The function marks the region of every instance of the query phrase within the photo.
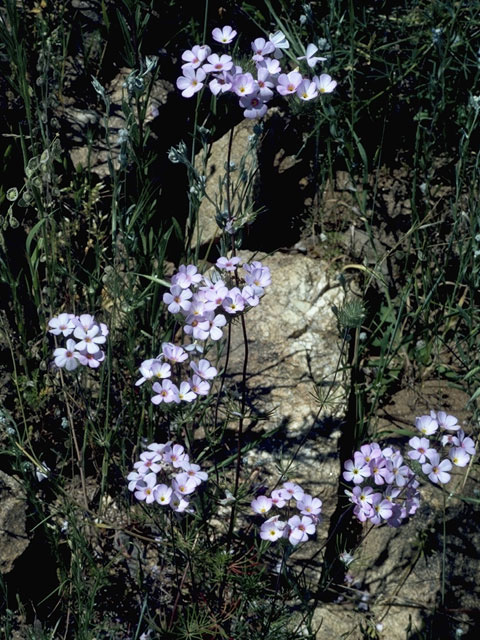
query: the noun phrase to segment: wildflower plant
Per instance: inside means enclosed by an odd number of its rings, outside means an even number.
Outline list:
[[[269,103],[276,95],[295,97],[301,101],[310,101],[325,93],[332,93],[338,84],[327,72],[313,77],[303,75],[297,70],[290,70],[282,67],[279,61],[283,56],[283,51],[289,48],[290,44],[282,31],[277,31],[267,38],[258,37],[251,44],[251,60],[254,65],[254,72],[246,71],[227,54],[212,53],[211,47],[205,44],[195,45],[182,53],[182,75],[175,81],[184,98],[190,98],[207,86],[214,96],[232,94],[238,98],[238,104],[243,110],[244,117],[250,119],[261,118],[267,112]],[[297,61],[305,61],[309,69],[314,69],[317,64],[326,61],[325,57],[313,55],[318,51],[318,47],[312,43],[307,46],[305,55],[297,57]],[[230,44],[237,35],[230,25],[213,29],[212,36],[215,41],[224,45]]]
[[[396,450],[391,447],[381,448],[377,442],[362,445],[344,465],[343,477],[346,482],[353,482],[355,488],[344,491],[354,505],[353,514],[362,522],[369,521],[375,525],[386,524],[397,527],[409,516],[414,515],[420,504],[419,478],[406,462],[415,463],[420,471],[434,484],[444,485],[450,482],[452,466],[465,467],[475,453],[475,443],[462,430],[456,417],[445,412],[432,410],[430,413],[416,418],[415,425],[421,435],[412,437],[408,442],[407,460]],[[443,458],[440,451],[442,447]]]
[[[139,386],[147,381],[153,382],[152,389],[155,393],[150,400],[155,404],[185,402],[190,403],[200,396],[209,395],[211,382],[219,373],[205,356],[197,361],[192,355],[198,350],[201,354],[209,348],[209,341],[216,342],[222,339],[224,328],[236,317],[251,308],[257,306],[267,287],[272,283],[269,269],[260,262],[245,263],[242,268],[242,276],[238,275],[240,258],[221,256],[216,263],[214,272],[208,276],[200,274],[194,264],[181,265],[171,279],[169,292],[163,294],[163,300],[169,311],[181,325],[188,342],[181,345],[170,343],[163,343],[161,352],[157,357],[143,361],[140,367],[141,376],[135,384]],[[190,376],[176,384],[170,379],[172,373],[172,366],[180,367],[181,363]]]
[[[385,523],[390,526],[397,527],[409,516],[414,515],[420,504],[419,482],[414,473],[405,463],[400,451],[389,447],[381,448],[377,442],[361,445],[360,450],[354,452],[353,458],[345,462],[343,476],[345,481],[354,483],[354,488],[345,490],[350,502],[354,505],[353,513],[360,522],[368,521],[372,524],[377,526]]]
[[[69,313],[63,313],[50,319],[48,323],[48,332],[53,335],[67,337],[66,346],[56,348],[53,353],[56,366],[70,371],[74,370],[80,365],[87,366],[91,368],[98,368],[105,359],[105,352],[99,347],[105,345],[109,330],[105,323],[97,322],[91,314],[83,314],[79,316]]]
[[[315,534],[317,525],[320,521],[322,501],[304,492],[300,485],[288,481],[283,483],[281,488],[272,490],[271,496],[260,495],[251,502],[251,508],[257,514],[265,517],[273,509],[277,511],[283,510],[283,520],[281,513],[270,516],[260,527],[260,536],[262,540],[268,540],[273,542],[285,537],[293,546],[306,541]],[[292,500],[296,502],[294,508],[297,512],[292,514]]]
[[[451,472],[454,466],[465,467],[469,464],[471,457],[475,455],[476,448],[473,440],[465,434],[456,417],[445,412],[432,410],[430,413],[416,418],[415,425],[421,436],[414,436],[409,441],[410,450],[407,454],[409,458],[421,465],[422,472],[435,484],[447,484],[451,479]]]
[[[189,456],[182,445],[169,442],[165,443],[152,443],[147,446],[147,450],[142,453],[139,460],[134,464],[134,470],[127,477],[129,490],[134,493],[136,499],[150,504],[154,502],[164,507],[168,506],[177,513],[193,512],[190,502],[191,497],[201,484],[208,479],[208,474],[200,468],[200,466],[191,462]]]
[[[478,299],[480,242],[476,132],[479,116],[476,2],[426,8],[420,3],[396,3],[388,16],[374,8],[331,2],[316,11],[307,3],[243,3],[241,13],[263,30],[244,43],[236,14],[210,25],[206,3],[203,36],[194,6],[188,25],[178,25],[178,2],[163,3],[160,11],[153,0],[93,3],[87,12],[64,3],[5,1],[0,11],[3,176],[0,192],[0,277],[6,312],[1,314],[0,350],[10,353],[11,366],[0,368],[2,467],[27,500],[27,537],[48,547],[52,577],[7,594],[10,578],[1,581],[6,603],[1,612],[5,637],[43,633],[47,637],[204,638],[223,637],[283,640],[317,635],[309,620],[322,595],[318,589],[313,604],[294,563],[286,570],[284,561],[299,547],[309,572],[326,548],[314,546],[320,536],[321,501],[291,481],[253,498],[251,481],[243,471],[245,453],[270,434],[259,436],[250,393],[248,312],[259,305],[272,280],[265,264],[241,260],[242,230],[257,214],[252,186],[262,188],[262,155],[255,152],[265,130],[261,119],[275,105],[288,106],[293,115],[309,112],[297,129],[303,154],[309,159],[320,196],[311,221],[329,236],[352,225],[367,234],[370,246],[365,265],[346,260],[341,274],[347,291],[354,266],[366,305],[337,312],[350,362],[339,370],[352,375],[348,422],[356,427],[340,436],[341,480],[347,482],[351,511],[331,518],[329,538],[345,567],[356,570],[358,542],[339,531],[343,521],[352,531],[350,515],[364,524],[398,526],[418,511],[423,478],[445,500],[478,505],[478,496],[462,496],[451,485],[475,470],[475,433],[446,412],[434,411],[418,417],[401,450],[375,443],[373,419],[406,361],[444,376],[466,390],[476,425],[480,390]],[[163,134],[173,119],[158,117],[175,99],[160,105],[157,77],[166,70],[164,48],[173,45],[180,53],[177,87],[187,109],[194,105],[193,129],[181,144],[172,126],[169,159],[187,166],[186,213],[175,182],[175,219],[166,214]],[[226,104],[225,113],[257,121],[243,156],[233,162],[231,126],[224,170],[213,190],[207,165],[213,139],[227,123],[210,122]],[[381,194],[389,184],[382,176],[393,147],[397,163],[408,165],[402,202],[409,211],[396,218]],[[202,247],[196,215],[204,198],[213,205],[221,237]],[[227,367],[232,331],[241,330],[244,346],[242,380],[231,390]],[[342,195],[338,220],[323,202],[336,180]],[[383,232],[398,232],[387,256],[374,236],[379,216]],[[448,528],[444,520],[442,606],[450,567],[445,552]],[[361,592],[355,596],[363,617],[375,598]],[[340,76],[349,100],[329,100]],[[99,309],[98,319],[89,313],[54,313],[54,309]],[[436,357],[446,346],[456,367]],[[345,582],[351,595],[362,588],[353,577]],[[266,569],[280,547],[283,563]],[[78,378],[86,367],[98,370],[99,376]],[[399,114],[406,114],[410,127],[397,127]],[[181,265],[167,283],[171,260]],[[339,169],[352,180],[340,188]],[[253,516],[246,519],[242,506],[250,503]],[[203,269],[200,254],[214,266]],[[331,566],[326,550],[322,565]]]

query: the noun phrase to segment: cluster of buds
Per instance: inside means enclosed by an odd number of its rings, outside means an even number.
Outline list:
[[[397,527],[409,516],[414,514],[418,508],[419,504],[418,480],[413,472],[407,465],[403,464],[403,458],[400,452],[390,447],[381,448],[378,443],[363,444],[354,454],[353,459],[347,460],[344,465],[343,478],[348,482],[353,482],[356,486],[351,490],[345,490],[346,494],[354,505],[353,513],[362,522],[368,520],[376,526],[386,522],[390,526]]]
[[[256,514],[265,516],[274,506],[278,509],[286,509],[288,513],[291,508],[290,500],[295,500],[295,506],[299,513],[293,515],[285,520],[281,520],[279,515],[270,516],[260,527],[260,537],[264,540],[275,541],[281,538],[287,538],[292,545],[307,541],[315,532],[321,511],[322,501],[305,493],[299,485],[291,482],[284,482],[281,488],[273,490],[270,496],[261,495],[251,502],[251,507]]]
[[[409,458],[422,465],[422,471],[434,483],[447,484],[451,478],[450,472],[453,466],[464,467],[469,463],[470,459],[475,453],[475,445],[472,439],[466,436],[458,423],[457,418],[442,411],[436,412],[432,410],[429,415],[424,415],[416,418],[415,425],[421,435],[413,437],[409,441],[410,450],[407,454]],[[447,449],[446,456],[442,460],[438,449],[441,445]],[[432,436],[437,437],[437,442],[433,443],[428,439]]]
[[[66,348],[56,348],[53,353],[55,365],[70,371],[75,369],[80,365],[97,368],[105,358],[105,354],[98,345],[104,345],[109,332],[106,324],[97,322],[91,314],[83,314],[79,316],[69,313],[63,313],[49,320],[48,325],[48,331],[52,334],[57,336],[62,335],[68,338],[66,342]],[[68,337],[73,334],[73,339]]]
[[[192,512],[190,505],[190,498],[204,480],[208,480],[208,474],[201,470],[200,466],[191,462],[182,445],[166,442],[168,443],[151,443],[140,456],[140,460],[134,463],[134,470],[127,477],[129,490],[133,492],[136,498],[149,504],[155,502],[163,506],[169,506],[176,512]]]
[[[146,380],[155,381],[152,388],[155,394],[152,398],[153,404],[166,403],[191,402],[199,396],[208,395],[210,388],[210,381],[217,375],[217,371],[205,357],[198,361],[190,360],[189,365],[194,374],[178,386],[171,381],[171,365],[186,362],[189,358],[189,353],[197,351],[202,354],[204,350],[202,343],[208,340],[217,341],[221,339],[228,320],[258,304],[271,280],[269,269],[257,261],[243,265],[244,275],[242,288],[235,285],[241,281],[236,273],[240,261],[238,257],[220,257],[216,263],[217,270],[209,278],[199,273],[195,265],[181,265],[171,279],[170,291],[163,295],[163,300],[168,306],[169,311],[180,319],[184,332],[192,342],[183,346],[176,346],[171,343],[163,343],[161,353],[157,358],[146,360],[140,366],[141,378],[136,382],[137,386],[143,384]],[[235,282],[228,282],[220,276],[222,272],[236,275]]]
[[[208,45],[196,45],[182,54],[182,75],[177,80],[177,86],[182,92],[182,96],[189,98],[202,89],[206,82],[214,96],[230,92],[238,97],[240,107],[244,109],[244,117],[249,118],[263,117],[267,110],[269,101],[277,94],[284,96],[295,96],[303,101],[309,101],[324,93],[331,93],[338,83],[325,73],[311,78],[303,76],[298,70],[283,71],[279,61],[283,56],[283,51],[291,46],[282,31],[270,35],[268,40],[260,37],[251,42],[252,58],[256,70],[254,74],[244,71],[241,66],[235,64],[230,55],[213,53]],[[229,25],[221,29],[217,28],[212,31],[213,39],[223,45],[229,45],[238,34]],[[296,60],[304,60],[310,69],[314,68],[318,62],[324,62],[326,58],[315,55],[319,49],[313,44],[309,44],[304,55]]]

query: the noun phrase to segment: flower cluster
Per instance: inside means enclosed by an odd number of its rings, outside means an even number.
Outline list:
[[[208,395],[210,388],[210,382],[218,373],[216,368],[211,365],[208,359],[192,360],[188,363],[193,372],[192,376],[181,382],[178,387],[170,379],[172,371],[170,365],[186,362],[189,358],[189,353],[197,351],[203,353],[202,343],[208,340],[217,341],[221,339],[228,320],[246,310],[259,304],[260,298],[271,281],[269,269],[257,261],[243,265],[244,275],[244,287],[228,286],[227,279],[220,276],[223,271],[229,274],[236,272],[241,259],[237,257],[220,257],[216,263],[217,271],[209,278],[199,273],[195,265],[181,265],[171,279],[170,291],[163,295],[163,300],[168,306],[169,312],[180,318],[184,332],[190,339],[191,343],[180,347],[170,343],[162,343],[162,352],[157,358],[145,360],[140,367],[141,378],[136,382],[137,387],[147,380],[155,381],[152,388],[155,393],[151,400],[154,404],[167,403],[191,402],[199,396]]]
[[[406,517],[415,513],[419,505],[418,481],[415,475],[407,465],[403,464],[403,458],[400,452],[389,447],[381,449],[378,443],[363,444],[354,454],[353,459],[347,460],[344,465],[343,478],[348,482],[353,482],[356,486],[351,490],[345,490],[346,494],[354,505],[354,515],[362,522],[368,520],[375,525],[379,525],[385,522],[391,526],[398,527]]]
[[[464,467],[469,463],[470,459],[475,453],[475,446],[473,440],[465,435],[458,422],[457,418],[442,411],[431,411],[429,415],[424,415],[416,418],[415,425],[421,436],[414,436],[409,441],[410,450],[407,454],[409,458],[421,464],[423,473],[434,483],[447,484],[451,478],[450,472],[453,466]],[[448,449],[447,457],[442,459],[437,448],[441,445]],[[442,437],[433,444],[429,438],[432,436],[436,437],[443,432]]]
[[[280,538],[287,538],[292,545],[307,541],[315,532],[322,506],[322,501],[305,493],[299,485],[291,482],[285,482],[280,489],[272,490],[270,497],[261,495],[251,502],[251,506],[254,512],[261,515],[266,515],[274,507],[281,509],[286,507],[290,510],[290,500],[294,498],[299,513],[291,516],[286,520],[280,520],[280,515],[275,515],[267,519],[260,528],[260,537],[264,540],[276,541]]]
[[[76,369],[80,364],[96,369],[105,358],[105,354],[98,345],[104,345],[109,332],[107,326],[103,323],[98,323],[91,314],[83,314],[79,316],[69,313],[63,313],[48,321],[49,332],[54,335],[67,337],[73,334],[73,338],[68,338],[66,342],[66,348],[56,348],[53,353],[56,366],[70,371]]]
[[[191,496],[203,481],[208,480],[208,474],[201,470],[200,466],[191,462],[182,445],[170,442],[164,443],[151,443],[140,456],[140,460],[134,463],[134,470],[126,477],[129,482],[128,487],[139,501],[144,501],[148,504],[155,502],[163,506],[169,506],[176,512],[192,512],[189,501]]]
[[[283,50],[289,48],[289,44],[282,31],[270,35],[268,40],[260,37],[251,42],[252,60],[255,66],[255,73],[245,72],[241,66],[235,64],[230,55],[213,53],[208,45],[196,45],[182,54],[182,75],[177,80],[176,85],[182,92],[182,96],[189,98],[202,89],[207,82],[210,90],[214,95],[230,92],[238,97],[240,107],[244,109],[244,117],[249,118],[261,117],[266,113],[268,102],[277,94],[284,96],[293,95],[303,101],[309,101],[324,93],[331,93],[338,83],[327,74],[322,74],[313,78],[305,77],[297,70],[289,71],[282,70],[279,60],[283,55]],[[229,26],[213,29],[212,36],[214,40],[224,45],[231,44],[237,33]],[[314,54],[319,50],[314,44],[309,44],[304,55],[296,59],[305,61],[309,68],[313,69],[317,63],[327,60]]]

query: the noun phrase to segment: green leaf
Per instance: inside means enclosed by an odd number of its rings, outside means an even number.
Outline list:
[[[135,272],[131,272],[136,276],[144,278],[153,282],[170,288],[171,284],[165,280],[158,278],[155,276],[150,276],[148,275]]]
[[[41,229],[42,225],[46,223],[47,218],[43,218],[37,222],[33,227],[29,233],[26,240],[26,247],[27,255],[30,256],[31,254],[30,250],[31,244],[40,229]]]

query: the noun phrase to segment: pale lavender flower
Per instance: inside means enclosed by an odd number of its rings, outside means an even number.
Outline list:
[[[203,316],[205,312],[212,311],[217,307],[216,303],[207,295],[207,291],[203,289],[199,289],[194,296],[191,307],[186,317],[188,321],[192,316],[199,315]]]
[[[378,519],[388,520],[392,515],[392,504],[389,500],[384,498],[381,494],[378,493],[374,495],[372,503],[372,507]],[[372,519],[373,524],[379,524],[380,522]]]
[[[280,74],[278,78],[277,90],[282,96],[295,93],[298,87],[303,80],[302,76],[299,72],[293,71],[287,74]]]
[[[188,495],[194,492],[197,486],[196,482],[187,474],[187,473],[183,472],[176,475],[172,482],[172,487],[174,492],[183,496]]]
[[[198,395],[208,395],[210,389],[210,385],[207,381],[202,379],[199,375],[193,375],[192,379],[189,381],[192,391]]]
[[[174,345],[173,343],[162,343],[162,353],[164,357],[168,360],[173,363],[180,363],[184,361],[188,358],[188,355],[182,347]]]
[[[185,497],[181,494],[174,492],[172,495],[170,502],[170,505],[173,510],[178,513],[188,512],[190,513],[193,511],[187,507],[189,507],[189,501],[187,497]]]
[[[409,446],[413,449],[407,453],[408,457],[413,460],[417,460],[421,464],[425,463],[426,457],[430,458],[430,455],[436,453],[435,449],[431,448],[429,440],[425,438],[414,437],[409,440]]]
[[[144,361],[143,361],[139,369],[142,376],[140,379],[135,382],[135,386],[139,386],[143,384],[147,380],[151,379],[153,376],[152,365],[155,363],[162,364],[162,361],[157,359],[149,359]]]
[[[250,273],[256,269],[264,269],[262,268],[268,269],[268,267],[263,267],[263,264],[259,261],[253,261],[250,263],[244,263],[243,265],[243,269],[248,273]]]
[[[170,293],[163,293],[163,302],[168,305],[168,312],[175,314],[181,311],[181,310],[188,311],[190,307],[190,300],[193,295],[189,288],[183,289],[178,285],[173,285],[170,290]]]
[[[363,504],[356,503],[353,512],[354,514],[360,522],[366,522],[367,519],[370,519],[374,514],[372,505],[366,503],[362,505]],[[350,494],[346,491],[347,495]]]
[[[254,79],[251,73],[242,73],[233,77],[232,86],[232,91],[240,97],[247,96],[255,92],[256,90],[256,84]]]
[[[187,50],[182,53],[182,58],[187,64],[182,65],[182,69],[190,68],[192,69],[196,69],[200,67],[210,53],[211,51],[209,46],[203,45],[194,45],[191,50]]]
[[[392,473],[397,486],[402,487],[406,485],[408,481],[409,474],[409,470],[408,466],[402,464],[403,462],[403,458],[399,452],[396,452],[387,462],[387,467]]]
[[[129,482],[128,487],[129,491],[133,492],[136,489],[139,482],[143,481],[144,475],[145,474],[135,471],[128,473],[127,479]]]
[[[208,63],[203,65],[203,69],[205,72],[220,73],[225,71],[229,71],[233,66],[232,57],[223,53],[220,57],[218,54],[211,54],[208,58]]]
[[[297,60],[305,60],[310,68],[314,68],[319,61],[325,61],[326,59],[325,57],[321,57],[313,55],[318,51],[318,47],[312,43],[308,45],[306,51],[306,55],[304,56],[297,57]]]
[[[155,499],[157,503],[163,506],[169,506],[172,495],[172,488],[164,484],[159,484],[155,489]]]
[[[269,41],[273,44],[275,49],[274,54],[275,58],[281,58],[283,55],[283,50],[287,49],[291,46],[283,33],[281,30],[269,35]]]
[[[158,454],[163,454],[164,450],[169,447],[170,447],[172,443],[173,442],[169,441],[166,443],[152,443],[148,445],[147,449],[154,452]]]
[[[459,442],[457,437],[453,434],[449,433],[450,434],[443,434],[441,438],[441,443],[443,446],[450,445],[448,446],[454,445],[458,446]]]
[[[173,446],[166,447],[164,451],[164,461],[170,463],[176,468],[182,467],[183,462],[188,461],[189,459],[188,455],[185,451],[183,446],[178,444],[174,444]]]
[[[230,44],[236,36],[237,32],[231,26],[227,25],[221,28],[216,27],[212,31],[212,36],[215,41],[224,44]]]
[[[190,98],[192,97],[203,88],[206,74],[201,68],[196,70],[189,65],[184,65],[182,76],[177,77],[176,82],[177,87],[181,92],[182,97],[186,98]]]
[[[215,288],[210,288],[205,291],[205,295],[206,299],[214,303],[216,307],[221,305],[227,296],[229,292],[228,288],[224,285],[223,281],[220,281]]]
[[[105,360],[105,353],[101,350],[100,350],[93,354],[89,353],[85,350],[80,352],[85,358],[85,363],[89,367],[94,369],[99,367],[101,363]]]
[[[271,496],[270,497],[272,501],[272,504],[276,506],[278,508],[282,508],[285,506],[286,502],[285,498],[282,496],[282,492],[281,489],[276,489],[271,492]]]
[[[154,360],[151,366],[152,377],[160,380],[168,378],[171,376],[171,365],[167,363],[164,363],[158,360]]]
[[[178,388],[173,384],[170,379],[163,380],[161,385],[157,381],[153,384],[152,388],[156,395],[152,396],[151,400],[153,404],[167,403],[172,403],[170,402],[179,403],[178,394]]]
[[[461,467],[465,467],[469,463],[470,457],[467,452],[463,448],[459,447],[452,447],[449,452],[449,457],[454,465]]]
[[[258,94],[252,94],[247,96],[243,97],[239,100],[239,104],[244,110],[243,114],[245,118],[253,119],[264,116],[268,108],[264,101],[259,98]]]
[[[78,317],[74,316],[73,315],[72,320],[76,327],[82,327],[85,332],[87,332],[96,324],[95,319],[92,315],[88,314],[82,314]]]
[[[315,76],[313,79],[317,86],[318,92],[322,94],[325,93],[332,93],[337,85],[337,82],[331,78],[331,76],[327,74],[323,74],[318,77]]]
[[[255,513],[262,514],[266,514],[271,508],[273,504],[272,499],[266,496],[262,495],[255,499],[251,503],[251,507]]]
[[[74,330],[76,325],[74,324],[73,319],[74,318],[73,314],[65,313],[61,313],[58,317],[54,317],[48,321],[48,325],[49,327],[48,331],[54,335],[58,335],[63,334],[63,336],[68,337]]]
[[[196,394],[192,391],[189,382],[183,381],[180,385],[178,393],[179,400],[186,402],[191,402],[197,398]]]
[[[92,327],[86,330],[81,326],[77,326],[74,331],[74,337],[81,341],[74,347],[79,351],[86,350],[88,353],[93,354],[97,353],[100,349],[98,345],[106,343],[106,337],[100,333],[100,328],[96,323]]]
[[[265,521],[262,525],[260,529],[260,537],[264,540],[269,540],[273,542],[284,536],[285,531],[287,526],[285,522],[279,520],[279,516],[273,516]]]
[[[101,334],[106,337],[109,335],[109,330],[106,324],[101,322],[99,323]]]
[[[415,425],[418,430],[425,436],[431,435],[437,431],[438,427],[437,421],[428,415],[422,415],[424,416],[417,417],[415,421]]]
[[[259,62],[263,60],[265,56],[275,52],[276,47],[271,41],[267,41],[263,38],[257,38],[251,43],[251,47],[254,53],[252,57],[253,61]]]
[[[352,480],[355,484],[359,484],[363,482],[365,478],[370,476],[371,472],[369,466],[361,462],[354,456],[354,461],[350,460],[347,460],[344,465],[345,470],[342,475],[347,482]]]
[[[358,460],[364,464],[368,464],[374,460],[382,457],[382,451],[377,443],[373,443],[367,444],[362,445],[357,453]]]
[[[315,82],[308,79],[304,79],[298,86],[296,90],[296,93],[299,98],[304,101],[308,101],[317,97],[318,93],[317,87]]]
[[[196,340],[206,340],[209,335],[210,326],[209,321],[201,316],[197,317],[194,317],[189,320],[185,320],[190,324],[185,324],[183,328],[185,334],[190,335]]]
[[[475,455],[476,450],[475,445],[473,439],[467,436],[462,429],[459,429],[457,433],[458,442],[458,446],[464,449],[471,456]]]
[[[208,479],[208,474],[200,469],[202,468],[197,464],[192,463],[183,461],[181,466],[187,475],[194,481],[197,486]]]
[[[229,295],[223,300],[222,307],[227,313],[232,315],[240,312],[244,310],[245,305],[245,301],[242,296],[240,292],[237,288],[235,288],[229,291]]]
[[[384,498],[388,500],[393,504],[395,499],[399,497],[405,489],[396,486],[390,485],[385,488],[383,495]]]
[[[451,477],[448,471],[452,470],[452,465],[451,460],[445,459],[440,462],[440,455],[437,453],[430,455],[430,463],[426,463],[422,465],[422,470],[429,478],[432,482],[437,483],[445,484],[449,482]]]
[[[209,87],[212,94],[217,95],[220,93],[224,93],[230,90],[232,86],[232,80],[230,76],[226,74],[218,74],[212,78],[209,82]]]
[[[193,359],[190,363],[190,366],[195,374],[206,380],[213,379],[218,373],[217,369],[211,365],[210,361],[206,359],[202,359],[197,363]]]
[[[202,275],[198,271],[196,266],[192,264],[187,265],[180,265],[178,271],[171,279],[171,284],[179,285],[182,289],[186,289],[193,285],[199,284],[202,280]]]
[[[382,485],[386,483],[391,483],[394,479],[393,475],[386,465],[386,459],[382,456],[370,459],[369,466],[372,477],[376,485]]]
[[[209,323],[209,336],[213,341],[217,341],[221,339],[223,335],[223,331],[219,328],[225,326],[227,321],[224,315],[220,314],[215,315],[212,311],[204,316]]]
[[[446,412],[442,411],[436,412],[436,415],[434,416],[435,412],[431,412],[432,418],[435,417],[439,427],[446,430],[451,431],[458,431],[460,428],[457,418],[455,416],[446,414]]]
[[[138,482],[134,496],[139,500],[143,501],[144,499],[147,504],[152,503],[155,499],[155,490],[157,478],[155,473],[150,473],[143,477],[142,481]]]
[[[268,73],[272,76],[279,74],[281,71],[281,67],[279,62],[277,59],[263,58],[265,59],[257,64],[257,70],[262,68],[266,69]]]
[[[300,511],[300,513],[309,516],[317,516],[320,514],[322,506],[322,502],[319,498],[315,498],[308,494],[304,494],[301,500],[298,501],[296,506]]]
[[[313,535],[315,532],[315,525],[311,517],[305,516],[301,518],[298,516],[293,516],[287,521],[290,528],[289,538],[289,542],[294,545],[308,540],[309,535]]]
[[[64,368],[69,371],[75,370],[79,364],[86,365],[86,359],[80,352],[76,350],[76,342],[72,339],[68,339],[66,343],[66,348],[56,348],[53,353],[55,365],[60,368]]]
[[[304,495],[304,491],[301,486],[295,483],[291,482],[284,482],[281,489],[279,491],[279,495],[286,500],[293,498],[297,501],[300,501]]]
[[[351,492],[347,490],[347,494],[351,497],[352,502],[364,508],[372,505],[374,496],[379,494],[374,493],[373,488],[368,486],[363,487],[355,486]]]
[[[223,269],[229,272],[234,272],[237,267],[240,261],[240,258],[236,256],[229,258],[222,256],[217,259],[215,266],[219,269]]]
[[[265,288],[271,284],[271,276],[270,271],[268,267],[262,267],[251,269],[245,276],[245,282],[249,285],[253,287],[255,294],[262,296]]]
[[[134,468],[136,469],[139,474],[145,475],[151,472],[155,474],[161,470],[162,466],[162,456],[156,452],[152,451],[144,451],[140,456],[140,460],[134,464]]]
[[[246,285],[241,292],[242,297],[247,304],[252,307],[257,306],[260,301],[259,295],[255,291],[254,287],[250,286],[251,285]]]
[[[273,90],[274,84],[270,78],[270,74],[267,68],[258,66],[257,69],[257,75],[258,97],[261,101],[266,102],[272,98],[274,94]]]

